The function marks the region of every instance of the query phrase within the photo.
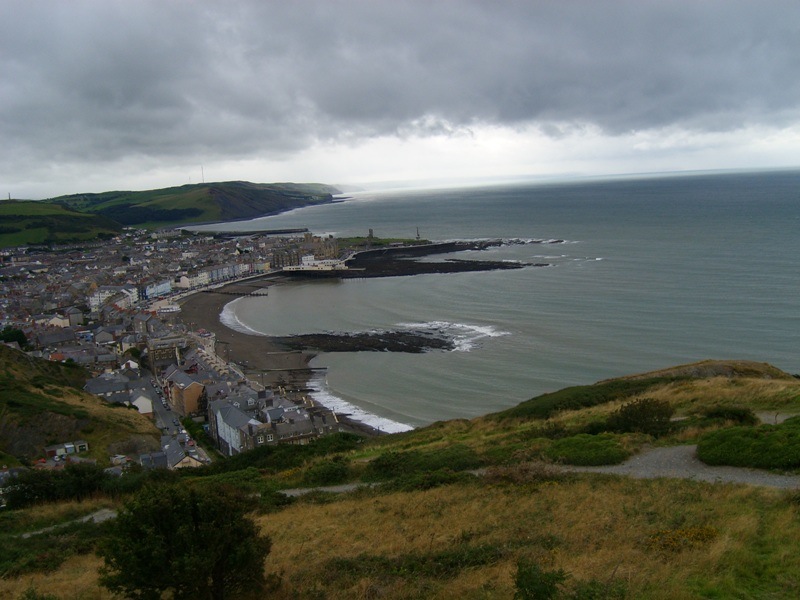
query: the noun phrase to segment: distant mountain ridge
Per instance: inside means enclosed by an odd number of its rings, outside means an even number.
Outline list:
[[[0,247],[30,244],[47,244],[97,240],[114,236],[125,226],[152,228],[249,219],[276,214],[297,208],[332,202],[334,194],[342,193],[336,187],[317,183],[254,183],[242,181],[194,184],[144,191],[115,191],[66,195],[43,201],[0,201]]]
[[[74,210],[107,216],[124,225],[158,226],[162,225],[222,221],[246,219],[284,212],[295,208],[331,202],[334,194],[340,193],[338,189],[329,185],[313,183],[254,183],[243,181],[194,184],[146,191],[113,191],[94,194],[77,194],[53,198],[52,202],[68,207]]]

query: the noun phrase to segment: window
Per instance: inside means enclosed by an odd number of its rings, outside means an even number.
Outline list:
[[[274,436],[272,434],[268,434],[267,437],[267,441],[270,442],[274,440]]]
[[[264,442],[264,437],[263,435],[259,435],[258,437],[257,435],[257,443],[259,444],[263,444]]]

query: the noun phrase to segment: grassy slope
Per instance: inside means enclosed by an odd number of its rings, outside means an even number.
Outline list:
[[[192,184],[176,187],[138,192],[128,191],[119,191],[96,194],[81,194],[56,198],[56,202],[80,211],[101,214],[118,219],[126,225],[135,225],[148,227],[252,218],[327,201],[337,189],[321,184],[295,184],[291,183],[259,184],[238,181],[203,184]]]
[[[30,358],[25,354],[0,345],[0,451],[17,458],[31,459],[41,456],[43,445],[86,439],[91,447],[87,457],[98,459],[102,464],[108,461],[109,452],[123,451],[127,448],[156,448],[160,434],[151,421],[134,410],[109,405],[97,397],[82,391],[86,376],[82,369]]]
[[[121,230],[119,224],[106,217],[98,215],[86,214],[62,206],[47,202],[1,201],[0,206],[0,248],[28,244],[36,244],[48,242],[65,243],[80,241],[94,240],[100,235],[114,235]]]
[[[93,194],[79,194],[59,197],[49,201],[0,201],[0,247],[51,242],[62,243],[91,240],[118,233],[122,225],[154,228],[163,226],[248,219],[330,201],[338,189],[322,184],[303,184],[287,183],[259,184],[238,181],[204,184],[197,184],[146,191],[116,191]]]
[[[624,585],[630,598],[671,600],[696,597],[791,598],[800,590],[800,556],[795,550],[800,530],[800,509],[796,497],[762,489],[674,480],[630,480],[619,477],[576,475],[558,480],[508,483],[485,480],[421,491],[386,493],[367,492],[321,502],[301,501],[278,512],[257,517],[258,525],[274,539],[266,570],[282,577],[275,598],[512,598],[517,561],[533,560],[547,569],[562,569],[570,574],[569,586],[593,580]],[[18,598],[30,585],[61,598],[111,598],[97,587],[98,558],[88,555],[73,557],[56,571],[0,581],[0,595]]]
[[[744,406],[760,410],[800,413],[800,381],[765,365],[727,362],[702,363],[575,388],[556,397],[560,402],[589,405],[585,408],[553,409],[553,394],[530,400],[525,411],[508,411],[476,419],[442,422],[413,432],[376,438],[343,455],[353,477],[368,471],[369,461],[392,452],[413,452],[429,457],[458,448],[461,456],[471,453],[486,463],[506,465],[489,475],[426,490],[420,484],[405,491],[363,490],[350,495],[309,497],[270,514],[255,517],[275,543],[266,568],[282,577],[276,597],[488,598],[512,598],[514,590],[514,574],[518,560],[533,560],[546,569],[563,569],[571,575],[566,586],[574,591],[587,582],[624,586],[629,598],[684,598],[707,597],[775,598],[796,597],[800,588],[800,557],[795,550],[800,530],[800,494],[739,486],[675,480],[638,480],[590,474],[562,475],[526,462],[538,456],[539,433],[544,424],[570,426],[591,421],[638,397],[665,399],[675,406],[677,416],[691,418],[709,406]],[[72,558],[56,572],[0,582],[0,593],[15,598],[32,582],[39,591],[60,594],[68,587],[72,598],[110,598],[95,589],[98,560],[90,555]],[[266,478],[267,485],[288,486],[301,484],[310,465],[331,460],[324,457]],[[685,429],[660,443],[684,443],[698,432]],[[539,404],[547,407],[548,420],[532,417],[530,408]]]

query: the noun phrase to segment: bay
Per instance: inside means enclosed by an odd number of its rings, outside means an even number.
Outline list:
[[[554,183],[529,183],[478,188],[362,192],[341,203],[313,207],[251,221],[226,224],[228,230],[248,230],[307,227],[316,234],[366,235],[371,228],[377,237],[414,237],[417,231],[430,240],[499,238],[525,241],[478,253],[464,253],[456,256],[550,264],[517,270],[359,280],[300,282],[271,287],[269,297],[240,299],[226,308],[226,321],[274,335],[328,331],[358,331],[399,327],[444,329],[461,342],[457,351],[408,355],[393,353],[320,354],[314,366],[328,366],[326,379],[316,382],[319,399],[390,431],[498,411],[536,395],[574,385],[706,359],[746,359],[767,362],[792,373],[797,370],[796,340],[800,331],[797,258],[800,250],[800,171],[662,176]]]

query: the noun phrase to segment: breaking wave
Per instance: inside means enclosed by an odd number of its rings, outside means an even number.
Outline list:
[[[238,298],[225,305],[219,316],[220,323],[232,330],[250,335],[263,336],[267,335],[250,327],[241,321],[236,313],[235,304],[239,302],[242,298]]]
[[[311,395],[315,401],[332,410],[339,415],[347,415],[351,420],[357,421],[386,433],[396,433],[413,430],[412,426],[375,415],[331,393],[327,386],[324,377],[315,377],[309,383],[312,390]]]
[[[422,323],[398,323],[396,327],[427,333],[432,333],[452,340],[454,344],[454,351],[467,352],[479,346],[482,339],[510,335],[510,332],[499,330],[492,326],[474,325],[444,321],[431,321]]]

